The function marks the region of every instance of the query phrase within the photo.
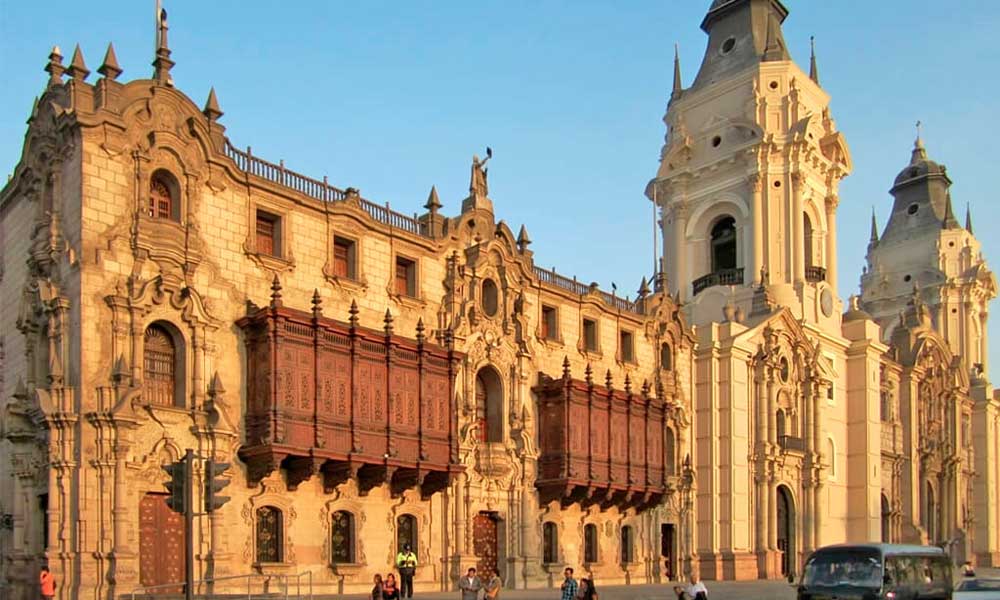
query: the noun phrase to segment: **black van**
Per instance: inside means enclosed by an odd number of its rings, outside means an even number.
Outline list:
[[[826,546],[813,552],[806,562],[798,588],[798,600],[915,600],[950,600],[952,596],[952,567],[950,559],[941,548],[911,545],[877,544],[866,544]]]

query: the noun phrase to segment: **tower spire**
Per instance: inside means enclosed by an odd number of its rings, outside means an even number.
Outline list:
[[[872,210],[871,221],[870,246],[877,245],[879,240],[877,223],[875,210],[873,206]]]
[[[173,86],[173,81],[169,71],[176,64],[170,58],[171,53],[168,42],[168,35],[167,14],[166,10],[162,8],[161,0],[157,0],[156,5],[156,41],[155,58],[152,64],[154,67],[154,74],[153,79],[161,85]]]
[[[922,138],[922,122],[918,120],[916,123],[917,135],[911,157],[911,164],[915,164],[920,161],[927,159],[927,153]]]
[[[101,65],[98,69],[98,73],[110,80],[115,80],[123,72],[118,62],[112,43],[109,43],[107,50]]]
[[[971,210],[969,205],[967,202],[967,207],[965,223],[965,229],[971,234],[973,233],[973,229],[971,215]]]
[[[681,73],[679,54],[679,44],[675,43],[674,71],[673,74],[673,85],[671,97],[671,100],[678,98],[683,91]]]
[[[84,81],[90,73],[86,66],[80,46],[77,44],[72,55],[70,65],[66,72],[72,78],[80,81]]]
[[[945,198],[945,215],[942,224],[942,229],[957,229],[960,227],[953,211],[950,191]]]
[[[810,40],[811,49],[810,68],[810,72],[809,77],[818,85],[820,85],[816,56],[815,51],[815,37],[811,35]]]

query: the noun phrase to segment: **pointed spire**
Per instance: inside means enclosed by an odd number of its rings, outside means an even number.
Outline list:
[[[680,59],[679,56],[679,44],[675,43],[674,71],[673,76],[673,85],[671,97],[672,100],[680,96],[683,91],[682,83]]]
[[[220,377],[218,371],[215,371],[212,378],[210,383],[208,392],[209,396],[214,397],[222,395],[225,391],[225,390]]]
[[[44,70],[50,74],[50,78],[48,83],[48,87],[63,84],[62,79],[65,69],[62,64],[63,57],[59,45],[53,47],[48,58],[50,59]]]
[[[352,330],[358,326],[359,318],[358,320],[359,309],[356,300],[352,299],[352,302],[349,311],[349,323]]]
[[[971,234],[973,233],[973,229],[971,215],[971,208],[967,202],[967,207],[965,223],[965,229]]]
[[[613,383],[613,378],[610,370],[609,368],[606,372],[605,382],[606,388],[611,389],[612,389]]]
[[[421,316],[418,320],[416,327],[416,340],[418,345],[422,345],[425,340],[425,326]]]
[[[82,52],[79,44],[77,44],[72,55],[70,65],[66,71],[68,75],[74,79],[82,81],[86,79],[90,73],[85,64]]]
[[[437,212],[442,206],[441,202],[440,202],[436,186],[432,185],[427,201],[424,206],[427,210],[433,214]]]
[[[525,251],[532,242],[529,236],[525,225],[522,223],[516,242],[519,249],[522,253]]]
[[[563,380],[569,380],[571,376],[570,363],[568,356],[564,356],[563,367]]]
[[[173,81],[169,71],[176,64],[170,58],[171,53],[168,42],[168,33],[167,14],[166,10],[159,8],[159,2],[157,2],[158,12],[157,17],[157,41],[154,62],[153,60],[154,72],[153,79],[161,85],[173,86]]]
[[[820,84],[815,49],[815,37],[811,35],[810,40],[811,49],[810,70],[809,78],[818,85]]]
[[[879,240],[879,236],[877,223],[875,210],[874,207],[872,209],[871,222],[870,245],[873,246],[877,244]]]
[[[386,337],[392,336],[393,332],[393,325],[394,319],[389,309],[387,308],[383,319],[384,323],[384,329]]]
[[[915,164],[919,162],[927,159],[927,153],[922,138],[922,121],[917,121],[916,126],[917,132],[917,136],[914,142],[914,148],[911,155],[911,164]]]
[[[271,308],[280,308],[282,305],[282,296],[281,292],[282,288],[278,275],[275,273],[272,281],[271,288],[272,292],[271,297]]]
[[[650,294],[650,287],[649,289],[647,278],[643,276],[640,287],[638,291],[638,296],[640,299],[644,298]]]
[[[112,370],[112,381],[115,383],[120,383],[124,381],[129,374],[128,368],[127,368],[123,354],[119,354],[118,358],[115,361]]]
[[[624,379],[624,389],[627,394],[631,394],[632,386],[630,376],[627,372]]]
[[[945,214],[942,223],[942,229],[958,229],[960,226],[953,212],[951,197],[949,193],[945,201]]]
[[[211,87],[203,112],[209,120],[213,122],[218,120],[222,116],[224,115],[220,108],[214,87]]]
[[[97,72],[104,77],[112,81],[117,79],[123,71],[119,65],[114,49],[113,44],[109,43],[107,50],[101,65]]]
[[[593,371],[590,363],[588,362],[585,369],[585,380],[589,386],[593,384]]]
[[[311,303],[312,303],[312,312],[315,319],[318,319],[322,317],[322,299],[318,289],[314,289],[314,292]]]

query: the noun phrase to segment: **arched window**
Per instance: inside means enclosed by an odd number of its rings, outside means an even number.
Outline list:
[[[660,365],[663,370],[673,370],[673,361],[671,345],[665,342],[661,344],[660,351]]]
[[[827,442],[827,458],[829,465],[829,479],[834,480],[837,478],[837,459],[835,443],[832,437],[828,437]]]
[[[155,171],[150,179],[150,186],[147,213],[149,217],[163,219],[179,220],[178,186],[172,175],[164,170]]]
[[[676,473],[676,467],[675,434],[671,428],[667,428],[665,432],[664,458],[665,464],[665,471],[666,475],[671,476]]]
[[[711,261],[712,273],[737,268],[737,242],[735,218],[727,216],[720,219],[713,227],[711,231]]]
[[[621,564],[628,564],[634,562],[633,543],[633,531],[631,526],[626,525],[621,528]]]
[[[547,522],[543,524],[543,562],[547,564],[553,564],[558,562],[558,534],[557,525],[552,522]]]
[[[814,252],[813,227],[809,215],[803,212],[803,237],[804,251],[805,267],[813,267],[815,261]]]
[[[596,563],[598,560],[598,533],[596,525],[592,524],[587,524],[584,528],[584,563]]]
[[[356,536],[354,515],[346,511],[336,511],[331,518],[331,542],[330,563],[335,564],[350,564],[355,562],[355,550]]]
[[[177,382],[181,371],[178,351],[173,336],[163,325],[154,324],[147,327],[144,338],[144,380],[143,384],[145,401],[150,404],[164,406],[182,406],[183,402]]]
[[[271,506],[262,506],[256,510],[256,563],[280,563],[283,559],[283,517],[281,509]]]
[[[931,481],[925,482],[924,507],[924,514],[921,520],[928,537],[928,543],[933,544],[937,542],[937,508],[934,489]]]
[[[476,400],[480,423],[480,434],[482,442],[501,442],[503,437],[503,390],[499,375],[494,369],[486,367],[480,370],[476,377]]]
[[[403,551],[404,546],[408,545],[415,554],[418,552],[417,518],[410,514],[404,514],[397,517],[397,552]]]

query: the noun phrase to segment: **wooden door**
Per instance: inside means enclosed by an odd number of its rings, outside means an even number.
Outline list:
[[[793,518],[791,503],[786,489],[782,486],[777,489],[777,543],[778,549],[781,554],[781,575],[786,576],[792,575],[794,555],[792,522]]]
[[[166,503],[167,494],[148,493],[144,495],[140,503],[140,585],[151,586],[184,582],[185,537],[183,516],[170,510]],[[182,593],[182,586],[152,589],[149,593]]]
[[[480,512],[475,517],[473,523],[473,550],[477,560],[477,570],[479,576],[484,583],[491,577],[498,565],[498,530],[496,517],[490,513]]]
[[[675,566],[676,562],[675,543],[675,526],[672,524],[661,524],[661,557],[663,558],[665,566],[665,575],[667,580],[675,580]]]

